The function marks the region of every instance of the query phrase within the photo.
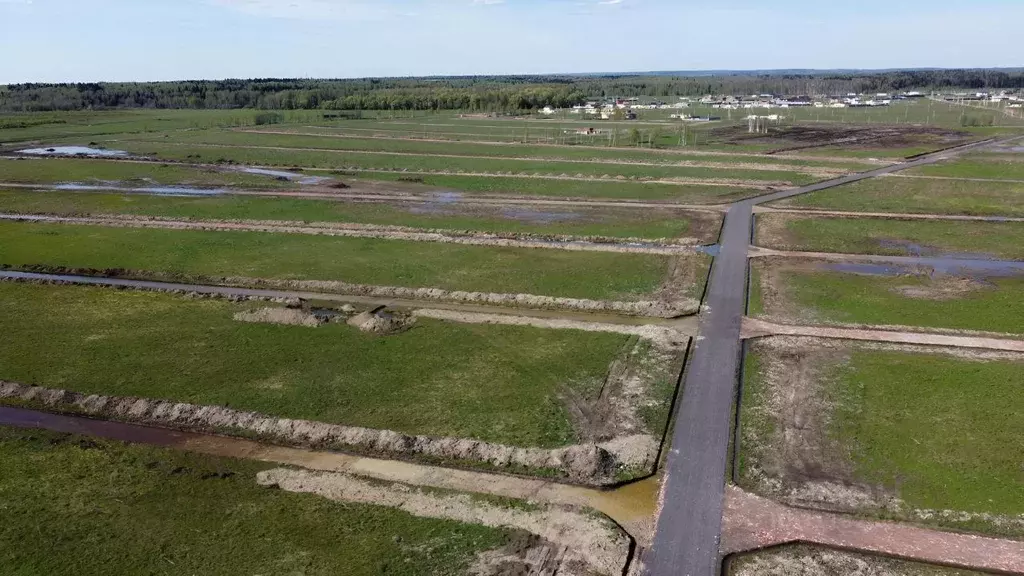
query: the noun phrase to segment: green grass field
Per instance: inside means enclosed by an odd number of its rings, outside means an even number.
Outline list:
[[[1020,497],[1020,464],[1024,459],[1024,445],[1017,440],[1024,435],[1024,421],[1018,416],[1024,408],[1024,398],[1020,394],[1021,362],[1004,361],[976,362],[935,355],[857,350],[841,371],[832,395],[842,398],[833,415],[831,435],[844,440],[851,453],[859,478],[870,484],[878,483],[894,491],[912,507],[1016,515],[1024,514],[1024,501]]]
[[[295,186],[287,182],[281,182],[272,177],[181,165],[149,163],[137,163],[65,158],[63,159],[17,160],[0,159],[0,182],[49,184],[69,182],[91,184],[110,183],[122,187],[163,185],[167,186],[180,185],[204,188],[217,187],[231,187],[267,189]]]
[[[668,259],[660,256],[552,250],[501,248],[436,243],[252,232],[216,232],[148,229],[0,222],[0,263],[17,266],[36,265],[105,269],[116,268],[165,273],[181,278],[235,276],[284,279],[338,280],[351,283],[491,292],[518,293],[602,299],[632,299],[647,296],[658,286],[667,269]],[[693,266],[707,266],[705,258],[693,256]],[[690,293],[698,296],[703,287],[694,284]]]
[[[786,250],[889,255],[907,255],[972,254],[986,257],[1016,260],[1024,259],[1024,224],[1019,223],[903,220],[872,218],[812,217],[777,214],[763,214],[758,216],[757,245],[775,249]]]
[[[695,220],[693,214],[669,209],[657,210],[520,207],[494,208],[484,206],[442,205],[435,203],[364,203],[285,197],[272,198],[251,196],[181,197],[128,194],[0,190],[0,208],[2,212],[70,215],[89,214],[121,214],[202,219],[238,219],[360,223],[503,233],[564,234],[592,236],[655,238],[698,237],[704,244],[716,241],[721,219],[720,215],[702,215]]]
[[[1001,158],[996,158],[990,155],[980,155],[976,156],[969,156],[941,163],[913,168],[907,172],[911,174],[956,178],[973,178],[1003,180],[1024,180],[1024,163],[1015,160],[1011,157]]]
[[[751,315],[764,315],[792,322],[814,322],[914,326],[1013,333],[1023,333],[1024,303],[1019,296],[1024,290],[1024,278],[990,278],[971,280],[922,274],[891,277],[862,275],[822,269],[789,268],[782,265],[771,276],[778,285],[773,290],[782,301],[771,302],[759,312],[752,309]],[[754,283],[752,299],[761,300],[759,285]],[[763,264],[757,264],[755,269],[762,270]],[[769,276],[761,271],[759,278]]]
[[[978,216],[1024,216],[1024,183],[1002,182],[978,182],[966,180],[940,180],[890,177],[869,179],[855,183],[815,192],[772,203],[773,207],[786,207],[865,212],[980,215]]]
[[[273,466],[254,462],[206,456],[44,431],[0,427],[0,498],[4,503],[4,522],[0,523],[0,573],[22,576],[46,576],[57,574],[100,576],[151,574],[283,574],[375,576],[380,575],[462,575],[478,552],[502,546],[514,536],[509,531],[440,520],[418,518],[398,510],[360,504],[343,504],[316,496],[263,488],[255,482],[256,473]]]
[[[344,324],[328,324],[316,328],[235,322],[235,312],[267,306],[259,303],[236,304],[217,300],[188,300],[173,295],[94,288],[0,283],[0,302],[5,310],[0,325],[5,337],[0,344],[0,379],[82,392],[180,401],[203,405],[219,405],[277,416],[436,436],[465,437],[520,446],[557,447],[578,441],[566,409],[559,397],[564,388],[588,397],[598,394],[612,360],[617,357],[628,337],[623,335],[509,326],[455,324],[421,318],[411,330],[391,336],[371,336]]]
[[[681,178],[692,179],[727,179],[792,183],[797,184],[814,182],[820,178],[797,172],[744,169],[719,169],[695,167],[632,165],[628,164],[551,162],[539,160],[504,158],[458,158],[424,155],[408,155],[366,154],[340,150],[282,149],[271,147],[184,144],[124,141],[116,143],[120,149],[158,159],[210,162],[234,161],[242,164],[318,168],[330,168],[354,171],[366,170],[460,172],[517,175],[529,175],[533,174],[577,176],[594,178],[606,175],[613,177],[661,179]]]

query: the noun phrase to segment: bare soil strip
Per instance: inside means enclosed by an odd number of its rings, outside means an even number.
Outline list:
[[[524,530],[564,548],[558,567],[549,573],[585,576],[592,574],[615,576],[622,574],[628,560],[630,545],[628,537],[612,523],[600,517],[589,516],[576,510],[553,506],[539,506],[534,510],[523,510],[505,507],[473,498],[467,494],[438,494],[399,484],[373,483],[343,474],[278,468],[261,472],[257,476],[257,482],[264,486],[278,488],[292,492],[316,494],[335,501],[363,503],[396,508],[417,516],[455,520],[460,522]]]
[[[437,309],[418,309],[413,311],[413,316],[465,323],[528,326],[552,329],[571,329],[592,332],[609,332],[636,336],[662,345],[675,346],[684,346],[687,336],[696,332],[696,323],[692,321],[688,327],[689,331],[683,332],[674,327],[647,325],[634,325],[612,324],[565,319],[542,318],[504,314],[489,314]]]
[[[530,143],[488,140],[457,140],[417,136],[414,130],[392,131],[400,132],[406,136],[388,136],[379,134],[393,130],[369,128],[344,128],[351,131],[364,131],[378,133],[373,135],[330,133],[309,133],[279,130],[239,129],[233,131],[261,134],[300,135],[341,138],[364,139],[403,140],[419,142],[464,143],[500,146],[542,146],[556,148],[583,149],[613,151],[618,150],[635,152],[636,148],[627,147],[551,144],[528,142]],[[756,153],[701,150],[686,148],[671,149],[663,148],[643,149],[652,154],[718,157],[745,157],[763,159],[772,157]],[[869,165],[888,165],[895,162],[872,158],[831,157],[825,156],[786,154],[782,157],[787,159],[829,162],[859,163]],[[320,126],[306,126],[305,128],[317,129],[326,127]],[[468,136],[482,136],[475,133],[464,133]]]
[[[867,329],[812,326],[799,326],[776,324],[748,317],[743,319],[742,338],[747,339],[778,335],[814,337],[836,339],[887,342],[901,344],[909,344],[963,348],[974,348],[1014,352],[1024,352],[1024,340],[916,332],[896,331],[881,329]]]
[[[423,305],[423,300],[290,290],[274,290],[212,285],[191,284],[95,276],[0,270],[0,281],[13,281],[101,286],[123,289],[147,290],[181,294],[266,300],[300,300],[323,301],[367,305],[371,307],[385,306],[400,309],[420,309]],[[517,308],[478,304],[433,302],[432,309],[450,312],[460,312],[485,316],[500,316],[512,313],[520,317],[542,320],[563,320],[574,323],[569,329],[576,328],[575,323],[617,326],[664,326],[683,334],[691,334],[697,330],[696,316],[666,318],[618,315],[560,310]],[[554,321],[549,327],[557,328],[561,325]]]
[[[333,152],[348,154],[356,154],[407,157],[432,157],[462,159],[503,160],[573,164],[625,165],[633,166],[675,167],[686,167],[720,169],[735,169],[795,172],[824,177],[846,174],[850,171],[844,169],[794,164],[766,163],[749,162],[745,163],[713,162],[699,162],[684,160],[669,162],[647,162],[639,160],[595,159],[565,159],[538,157],[424,153],[326,148],[312,148],[246,145],[189,143],[185,144],[174,143],[174,145],[220,148],[267,149],[275,150]],[[139,140],[140,143],[167,144],[157,141],[150,141]],[[306,133],[298,135],[319,137],[323,135]]]
[[[561,199],[549,199],[542,197],[496,194],[477,195],[461,193],[450,201],[471,205],[520,205],[586,207],[639,208],[674,209],[707,212],[722,212],[727,206],[718,204],[678,204],[671,201],[597,200],[580,197]],[[286,190],[248,190],[224,188],[215,197],[222,195],[277,197],[289,197],[343,201],[436,203],[439,199],[435,192],[413,193],[402,191],[367,192],[355,186],[346,190],[337,190],[306,186],[300,189]],[[32,184],[0,182],[0,188],[10,188],[46,191],[56,190],[53,184]],[[146,194],[152,193],[112,185],[105,188],[98,184],[95,189],[78,193],[107,192]]]
[[[621,239],[600,237],[544,236],[529,234],[511,234],[503,235],[454,230],[430,229],[364,224],[305,223],[299,222],[239,220],[185,220],[159,217],[107,214],[88,216],[64,216],[0,213],[0,220],[138,228],[216,231],[245,231],[351,237],[488,246],[563,250],[668,255],[695,253],[694,248],[672,243],[696,245],[698,241],[694,238],[648,240],[632,238]]]
[[[1017,575],[1024,574],[1024,542],[932,530],[901,523],[858,520],[849,516],[790,508],[730,486],[726,492],[722,539],[723,555],[757,550],[783,544],[799,542],[870,553],[934,564]]]
[[[871,212],[858,212],[812,209],[790,208],[778,208],[763,206],[754,206],[754,213],[784,213],[804,215],[813,215],[868,218],[906,219],[958,221],[1012,222],[1024,222],[1024,217],[979,216],[961,215],[926,214]]]
[[[756,246],[750,246],[748,253],[750,258],[778,257],[799,259],[822,260],[833,262],[869,262],[894,263],[914,265],[921,264],[926,265],[933,262],[954,263],[962,262],[963,266],[969,267],[973,260],[923,256],[904,256],[819,252],[784,251]],[[1024,263],[1012,260],[987,259],[983,262],[996,263],[1004,263],[1015,268],[1022,267]]]
[[[651,437],[643,435],[619,438],[599,444],[582,444],[553,449],[515,447],[464,438],[416,436],[389,431],[303,420],[280,418],[218,406],[206,406],[142,398],[89,395],[63,390],[0,381],[0,397],[22,404],[87,416],[188,430],[224,432],[253,436],[272,442],[298,446],[345,450],[403,457],[421,457],[456,462],[474,462],[505,469],[552,473],[571,482],[592,486],[614,485],[618,470],[646,466],[651,458]]]

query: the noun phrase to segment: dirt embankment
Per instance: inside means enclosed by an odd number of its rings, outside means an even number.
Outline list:
[[[484,552],[472,568],[473,574],[491,576],[514,574],[582,576],[620,576],[628,560],[630,548],[629,538],[609,520],[568,507],[534,504],[524,508],[506,507],[465,494],[429,492],[403,485],[367,481],[343,474],[278,468],[258,473],[257,480],[261,485],[293,492],[316,494],[335,501],[364,503],[395,508],[417,516],[453,520],[461,522],[524,531],[538,536],[541,540],[528,543],[518,551],[501,550]]]
[[[0,265],[0,270],[16,270],[28,272],[129,279],[147,281],[240,287],[246,288],[333,294],[344,294],[364,297],[405,299],[431,301],[481,304],[508,307],[595,312],[607,312],[638,316],[672,318],[697,313],[700,303],[696,298],[681,296],[675,300],[610,301],[523,294],[452,291],[436,288],[416,288],[354,284],[340,281],[266,279],[262,278],[190,276],[186,279],[176,275],[157,272],[117,269],[72,268],[56,266],[23,266],[13,267]],[[152,290],[159,290],[160,286],[151,286]],[[176,288],[173,292],[183,291]]]
[[[539,472],[548,471],[577,483],[589,485],[608,485],[614,483],[616,474],[621,468],[633,469],[646,463],[629,461],[634,453],[631,449],[616,453],[622,447],[614,442],[577,445],[554,449],[516,447],[463,438],[418,436],[387,430],[380,430],[310,421],[279,418],[217,406],[206,406],[141,398],[89,395],[10,382],[0,382],[0,397],[56,410],[126,421],[203,431],[217,431],[256,436],[269,441],[292,445],[345,450],[403,457],[419,457],[454,462],[472,461],[505,469]]]

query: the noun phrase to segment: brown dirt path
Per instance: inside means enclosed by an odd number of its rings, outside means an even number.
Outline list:
[[[313,225],[299,222],[231,220],[184,220],[130,215],[60,216],[49,215],[0,213],[0,220],[8,221],[137,228],[214,231],[246,231],[291,234],[333,236],[504,247],[664,255],[696,254],[695,239],[681,239],[690,241],[691,246],[662,244],[657,241],[644,245],[636,245],[641,239],[602,239],[596,242],[583,238],[562,238],[544,239],[534,236],[518,234],[507,237],[483,233],[458,232],[453,230],[423,229],[393,226],[350,224],[326,224]]]
[[[905,213],[885,212],[860,212],[812,209],[790,208],[776,208],[764,206],[754,206],[754,214],[763,213],[768,214],[775,213],[830,216],[867,218],[910,219],[948,221],[981,221],[1004,222],[1024,222],[1024,217],[981,216],[936,214]]]
[[[913,332],[893,331],[889,330],[845,328],[818,326],[799,326],[776,324],[748,317],[743,319],[741,337],[747,339],[778,335],[793,336],[802,336],[837,339],[886,342],[902,344],[910,344],[964,348],[974,348],[1016,352],[1024,352],[1024,341],[1010,339]]]
[[[927,175],[903,174],[889,174],[884,177],[917,179],[940,180],[952,180],[976,182],[991,183],[1024,183],[1024,180],[1018,179],[994,179],[990,178],[962,177],[935,176]]]
[[[783,544],[799,542],[849,550],[872,553],[933,564],[1019,575],[1024,574],[1024,542],[933,530],[900,523],[860,520],[835,514],[794,509],[748,493],[731,485],[726,490],[722,537],[722,554],[746,552]]]

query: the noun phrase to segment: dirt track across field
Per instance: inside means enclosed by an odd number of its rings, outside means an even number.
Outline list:
[[[853,340],[888,342],[892,343],[965,348],[974,348],[1015,352],[1024,352],[1024,340],[916,332],[818,326],[798,326],[777,324],[751,318],[744,318],[741,336],[745,339],[757,338],[769,336],[801,336]]]
[[[1017,575],[1024,574],[1024,542],[932,530],[901,523],[858,520],[848,516],[790,508],[745,492],[731,485],[726,491],[722,536],[722,553],[729,554],[751,551],[783,544],[799,542],[870,553],[934,564]]]

